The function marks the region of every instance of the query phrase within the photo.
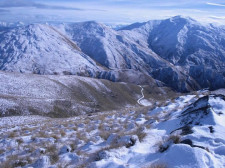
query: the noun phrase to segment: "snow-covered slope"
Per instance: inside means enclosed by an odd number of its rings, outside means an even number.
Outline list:
[[[224,45],[225,39],[225,29],[211,25],[202,25],[196,21],[190,18],[186,18],[178,16],[163,21],[154,29],[150,32],[149,39],[149,45],[157,54],[175,64],[188,66],[193,65],[203,65],[206,67],[210,67],[214,69],[219,69],[224,68],[225,54],[225,49]]]
[[[148,116],[158,116],[157,120],[152,119],[145,122],[146,125],[151,123],[150,129],[146,131],[147,135],[143,142],[137,144],[129,148],[125,148],[113,149],[109,151],[106,151],[101,161],[95,163],[96,167],[101,168],[111,168],[128,167],[132,168],[139,167],[166,167],[171,168],[175,167],[179,168],[198,167],[203,167],[208,168],[213,167],[222,168],[225,166],[224,157],[224,147],[225,149],[224,134],[225,125],[224,123],[225,117],[224,113],[225,109],[225,97],[221,95],[213,95],[200,98],[196,100],[193,95],[183,96],[175,100],[175,103],[171,103],[167,106],[163,107],[159,107],[149,111]],[[167,113],[163,115],[163,111],[167,111]],[[181,110],[177,109],[181,107]]]
[[[176,65],[203,65],[217,69],[224,68],[224,62],[220,63],[219,61],[224,61],[225,57],[224,55],[225,51],[224,43],[225,33],[225,29],[222,27],[216,27],[211,24],[207,25],[203,25],[192,18],[180,16],[176,16],[165,20],[156,21],[152,21],[131,25],[120,30],[124,34],[135,41],[139,41],[140,44],[145,44],[145,47],[148,46],[161,57],[167,60]]]
[[[148,75],[149,75],[156,70],[158,71],[152,75],[155,78],[159,80],[166,78],[168,80],[163,80],[163,82],[177,90],[182,91],[187,91],[194,90],[199,88],[195,81],[191,78],[187,78],[186,72],[179,68],[175,67],[167,61],[160,57],[149,48],[147,44],[147,38],[145,44],[141,43],[146,40],[137,41],[130,37],[138,37],[137,33],[131,33],[129,37],[127,34],[122,31],[117,31],[113,30],[106,26],[102,24],[93,21],[91,22],[87,22],[65,25],[64,32],[70,36],[72,40],[76,42],[82,51],[101,64],[111,69],[111,71],[106,76],[103,72],[104,75],[100,75],[101,77],[114,75],[113,71],[118,72],[118,70],[124,70],[129,69],[139,71]],[[156,21],[152,21],[154,22],[149,22],[148,26],[144,26],[144,29],[139,30],[143,33],[141,38],[146,38],[145,33],[147,34],[147,30],[152,28],[155,24],[159,23]],[[168,67],[171,67],[172,73],[169,71],[164,71],[163,76],[158,77],[159,73],[157,72]],[[120,79],[115,79],[115,81],[120,81]],[[105,79],[111,79],[110,77]]]
[[[6,72],[0,71],[0,116],[25,115],[44,115],[56,117],[74,116],[82,114],[91,113],[116,109],[121,109],[135,106],[139,106],[137,101],[142,95],[140,87],[136,85],[127,83],[118,83],[105,80],[83,77],[72,75],[44,75],[26,74]],[[145,99],[153,97],[155,98],[163,99],[167,97],[168,88],[159,88],[150,84],[152,87],[146,86],[145,89],[148,90],[154,89],[150,92],[145,91]],[[154,93],[161,94],[156,96]]]
[[[0,158],[0,167],[32,167],[36,168],[55,167],[67,167],[71,168],[75,167],[98,168],[159,168],[188,168],[192,167],[197,168],[225,168],[225,126],[224,122],[225,118],[225,95],[208,95],[209,91],[201,91],[194,94],[180,96],[163,104],[153,101],[150,107],[127,109],[123,109],[86,115],[81,115],[76,117],[56,119],[52,118],[36,116],[22,116],[6,117],[0,118],[0,149],[1,153]]]
[[[101,64],[109,68],[114,69],[130,69],[139,70],[145,72],[150,72],[153,67],[160,66],[165,66],[166,62],[149,49],[147,48],[143,48],[135,42],[128,39],[124,36],[121,35],[116,31],[102,24],[92,21],[91,22],[75,23],[76,24],[67,25],[65,30],[78,45],[81,49],[85,53],[90,56]]]
[[[138,42],[142,45],[150,48],[158,55],[164,59],[167,60],[176,66],[182,67],[183,71],[186,71],[188,75],[194,78],[202,88],[210,87],[212,89],[221,88],[225,87],[225,79],[224,75],[225,69],[225,49],[224,45],[225,39],[225,31],[224,27],[217,27],[210,24],[208,25],[203,25],[196,21],[188,17],[177,16],[172,18],[164,20],[158,21],[150,21],[142,24],[132,25],[122,29],[121,32],[131,39]]]
[[[60,33],[52,27],[46,25],[36,24],[15,28],[8,31],[4,31],[0,33],[0,69],[6,71],[13,71],[25,73],[50,74],[79,74],[91,76],[95,76],[95,72],[99,71],[101,68],[97,65],[95,61],[80,51],[76,44]]]
[[[84,76],[89,76],[106,79],[113,81],[118,81],[131,82],[137,84],[146,84],[146,81],[151,81],[155,86],[160,81],[178,91],[185,92],[202,88],[216,89],[225,87],[225,31],[224,27],[218,27],[211,25],[203,25],[188,17],[177,16],[169,19],[150,21],[142,23],[136,23],[116,31],[103,24],[92,21],[79,23],[67,24],[42,25],[38,24],[7,29],[0,33],[0,70],[45,74],[76,74]],[[142,80],[144,75],[148,80]],[[135,82],[140,79],[144,82]],[[135,78],[131,79],[132,75]],[[137,74],[136,78],[134,74]]]

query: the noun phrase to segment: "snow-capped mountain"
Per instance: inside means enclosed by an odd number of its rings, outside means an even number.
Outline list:
[[[47,25],[35,24],[30,25],[11,29],[8,31],[4,31],[0,33],[0,69],[6,71],[13,71],[25,73],[50,74],[81,74],[91,76],[95,76],[95,72],[101,69],[90,57],[81,52],[77,45],[52,27]]]
[[[143,48],[137,44],[137,43],[126,38],[127,37],[120,34],[120,33],[100,23],[95,22],[91,21],[89,22],[77,23],[66,26],[65,30],[67,34],[71,37],[73,41],[75,41],[82,51],[94,59],[101,64],[109,68],[114,69],[134,69],[139,70],[145,72],[150,72],[152,68],[157,65],[160,66],[166,66],[167,63],[148,48]]]
[[[158,20],[132,24],[119,30],[115,30],[103,24],[91,21],[82,23],[54,24],[9,25],[0,22],[0,168],[21,167],[25,168],[68,167],[107,168],[145,168],[168,167],[187,168],[191,167],[218,168],[225,168],[225,51],[225,28],[212,25],[203,25],[190,18],[178,16],[164,20]],[[186,92],[191,91],[187,94],[176,91]]]
[[[216,27],[211,24],[207,25],[203,25],[196,21],[188,17],[177,16],[172,18],[160,21],[151,21],[144,23],[134,24],[124,28],[121,31],[131,39],[138,42],[142,45],[150,48],[158,55],[171,63],[176,66],[179,66],[198,82],[201,87],[209,87],[213,89],[225,87],[225,79],[224,75],[225,69],[225,49],[224,45],[225,41],[225,31],[224,27]]]
[[[12,28],[23,26],[26,24],[22,22],[17,22],[13,23],[15,22],[10,23],[8,22],[4,22],[0,21],[0,31],[2,31]]]
[[[170,71],[165,71],[164,76],[167,76],[163,82],[177,90],[183,91],[187,91],[199,88],[195,81],[190,78],[188,78],[185,72],[180,73],[180,69],[174,66],[164,59],[159,56],[148,47],[148,45],[140,44],[140,42],[134,40],[121,31],[117,31],[113,30],[106,26],[102,24],[93,21],[91,22],[76,23],[74,24],[66,25],[64,31],[72,40],[76,42],[83,52],[101,64],[116,72],[119,70],[129,69],[139,71],[144,73],[148,75],[161,68],[163,69],[169,67],[173,67],[170,69],[174,72],[170,74]],[[107,77],[112,74],[117,82],[121,80],[116,80],[115,76],[112,71],[107,75],[99,75],[102,76],[106,76],[106,80],[107,79],[112,79]],[[145,28],[150,29],[153,24]],[[162,73],[153,73],[157,75],[153,76],[154,77]],[[160,76],[158,79],[160,80],[164,78]],[[132,34],[132,36],[136,36],[136,34]],[[144,33],[146,31],[141,31]]]
[[[151,81],[158,84],[157,80],[176,90],[184,92],[204,88],[216,89],[225,87],[225,31],[224,27],[218,27],[211,25],[203,25],[193,19],[186,17],[177,16],[172,18],[164,20],[157,20],[140,23],[136,23],[118,30],[114,30],[106,25],[92,21],[79,23],[55,24],[51,26],[38,24],[6,29],[0,33],[0,70],[46,74],[75,74],[89,76],[106,79],[113,81],[122,81],[141,84],[145,84]],[[143,83],[135,81],[142,78]],[[147,76],[148,80],[143,80],[143,76]],[[130,79],[136,75],[135,79]]]

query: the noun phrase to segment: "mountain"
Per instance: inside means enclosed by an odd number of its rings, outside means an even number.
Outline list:
[[[225,28],[212,25],[212,24],[204,25],[188,17],[177,16],[163,20],[155,20],[142,23],[137,23],[115,30],[103,24],[93,21],[77,23],[71,23],[48,25],[36,24],[25,26],[18,26],[14,28],[10,28],[0,31],[0,70],[27,73],[50,74],[71,74],[83,76],[89,76],[116,82],[125,82],[137,84],[148,84],[152,86],[167,86],[181,92],[186,92],[203,88],[208,88],[212,90],[225,87]]]
[[[67,25],[65,29],[66,33],[70,36],[73,41],[75,41],[82,51],[101,64],[111,69],[131,69],[138,70],[144,72],[149,72],[153,66],[159,65],[161,66],[166,65],[166,62],[155,54],[148,48],[142,48],[133,41],[129,41],[126,37],[121,35],[116,31],[100,23],[95,22],[93,21],[89,21],[91,22],[76,23],[69,25]],[[146,64],[147,61],[150,65]]]
[[[0,22],[0,164],[0,168],[21,167],[26,168],[67,167],[108,168],[161,167],[200,167],[209,168],[216,167],[225,168],[225,72],[224,68],[225,60],[225,28],[211,25],[204,25],[188,17],[177,16],[172,18],[131,24],[118,30],[114,30],[102,24],[93,21],[80,23],[52,25],[35,24],[18,26],[12,26]],[[185,92],[191,92],[185,94],[176,91]],[[208,89],[217,89],[212,92]]]
[[[133,107],[140,107],[137,101],[142,95],[140,86],[122,82],[124,83],[111,82],[107,80],[97,79],[72,75],[48,75],[26,74],[0,71],[0,117],[18,115],[36,115],[56,117],[67,117],[93,113]],[[160,101],[170,98],[176,95],[171,89],[164,87],[160,87],[160,88],[147,85],[143,86],[145,99],[150,99]]]
[[[20,27],[25,25],[25,23],[21,22],[11,22],[13,23],[8,22],[4,22],[0,21],[0,31],[4,31],[10,29],[11,28]]]
[[[131,39],[138,42],[142,45],[146,47],[151,48],[157,55],[173,64],[174,66],[181,67],[183,72],[187,72],[188,76],[192,77],[202,88],[209,88],[213,89],[225,87],[225,49],[224,45],[225,41],[225,31],[224,27],[217,27],[211,24],[204,25],[188,17],[177,16],[166,20],[156,21],[151,21],[144,23],[140,24],[134,24],[124,28],[121,31]]]
[[[97,63],[88,56],[81,52],[78,46],[65,36],[56,30],[52,27],[47,25],[37,24],[30,25],[10,29],[9,30],[0,32],[0,69],[5,71],[9,71],[25,73],[50,74],[81,74],[87,76],[95,76],[96,72],[102,69]]]
[[[186,91],[195,90],[199,88],[199,87],[193,79],[188,77],[185,73],[180,71],[180,69],[172,65],[166,60],[162,58],[152,51],[147,45],[143,45],[138,41],[133,40],[130,36],[137,36],[131,33],[129,37],[124,32],[118,31],[113,30],[106,26],[96,22],[92,21],[88,22],[69,24],[65,26],[64,31],[81,49],[85,53],[98,62],[102,65],[105,66],[111,70],[108,75],[100,75],[101,77],[104,76],[108,79],[113,79],[110,77],[112,73],[114,79],[115,77],[115,81],[119,81],[122,79],[117,79],[113,72],[117,73],[115,72],[126,70],[132,70],[141,72],[148,76],[156,77],[151,74],[157,69],[164,69],[170,66],[173,73],[167,74],[167,70],[163,75],[165,75],[167,80],[161,81],[177,90],[182,91]],[[161,76],[156,80],[160,80],[166,78]],[[138,72],[135,73],[138,74]]]

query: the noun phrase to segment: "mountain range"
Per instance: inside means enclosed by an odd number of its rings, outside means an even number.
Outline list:
[[[155,20],[142,23],[137,23],[115,30],[103,24],[93,21],[77,23],[67,23],[54,25],[44,24],[37,24],[13,26],[6,28],[0,28],[0,70],[13,72],[30,73],[50,75],[54,74],[75,75],[86,76],[114,81],[125,82],[139,84],[147,84],[161,86],[168,86],[178,91],[184,92],[206,88],[213,90],[225,87],[225,28],[221,26],[217,26],[210,24],[202,24],[188,17],[177,16],[163,20]]]
[[[191,167],[220,168],[225,167],[225,121],[225,27],[211,24],[202,24],[188,17],[178,16],[164,20],[154,20],[146,22],[133,24],[115,29],[98,22],[92,21],[76,23],[38,23],[32,24],[0,22],[0,168],[20,167],[25,168],[69,167],[106,168],[139,168]]]

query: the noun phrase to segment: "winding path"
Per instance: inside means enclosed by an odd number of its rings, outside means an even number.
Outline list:
[[[137,100],[137,102],[139,105],[143,105],[139,102],[143,99],[144,99],[144,92],[143,94],[144,88],[142,86],[138,85],[141,89],[141,91],[142,97]]]

